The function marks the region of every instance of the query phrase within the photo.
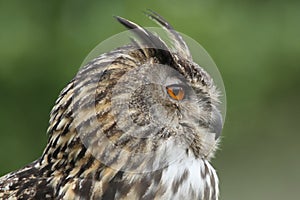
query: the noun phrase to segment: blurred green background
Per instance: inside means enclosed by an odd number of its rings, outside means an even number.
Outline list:
[[[213,163],[217,170],[221,181],[221,200],[299,199],[300,175],[299,140],[300,108],[300,1],[292,1],[221,0],[159,1],[136,1],[122,0],[98,1],[94,0],[88,1],[55,0],[51,1],[28,0],[24,1],[0,1],[0,145],[0,175],[21,167],[37,158],[41,155],[47,141],[46,131],[48,124],[49,113],[60,91],[76,73],[86,55],[100,42],[125,29],[111,16],[119,15],[135,21],[146,26],[156,26],[141,13],[148,8],[155,10],[166,18],[177,30],[190,36],[202,44],[216,62],[223,77],[227,93],[227,114],[222,143]]]

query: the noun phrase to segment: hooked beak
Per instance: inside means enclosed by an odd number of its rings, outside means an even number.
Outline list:
[[[223,121],[222,116],[218,110],[214,109],[212,112],[212,118],[211,122],[209,126],[210,131],[213,133],[215,133],[215,140],[217,140],[221,134],[223,126]]]

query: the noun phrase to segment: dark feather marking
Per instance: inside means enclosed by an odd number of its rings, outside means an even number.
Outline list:
[[[130,39],[131,41],[134,46],[138,48],[139,52],[145,57],[147,57],[147,55],[143,48],[139,48],[142,47],[140,45],[135,39],[131,38]]]
[[[59,109],[60,110],[66,110],[66,109],[70,104],[72,102],[72,98],[69,98],[66,103],[62,103],[61,106],[60,106],[50,112],[53,113],[51,114],[56,113],[57,116]],[[63,93],[61,93],[56,103],[57,104],[59,104],[64,96],[71,90],[75,87],[74,86],[73,84],[72,81],[71,80],[69,84],[71,84],[72,83],[72,86],[67,90],[63,91]],[[56,117],[56,116],[54,117],[55,119]]]
[[[150,192],[148,191],[149,189],[149,187],[145,189],[148,189],[144,192],[147,193],[143,195],[141,199],[146,200],[159,199],[161,198],[157,198],[163,196],[166,192],[166,188],[161,185],[157,182],[158,178],[157,180],[156,178],[160,177],[159,178],[159,181],[161,181],[161,170],[154,172],[154,174],[150,174],[150,184],[146,184],[152,187]],[[151,183],[153,180],[151,180],[151,176],[152,177],[154,176],[155,181],[154,179],[155,185],[151,185]],[[158,177],[157,174],[157,172],[158,173]]]
[[[83,158],[86,152],[86,148],[84,147],[82,147],[77,157],[76,156],[76,160],[79,160]]]
[[[54,196],[54,191],[53,187],[51,187],[49,186],[49,182],[45,180],[41,182],[39,183],[41,184],[38,184],[36,189],[36,193],[34,197],[34,199],[52,199],[54,198],[53,194]]]
[[[166,29],[167,29],[168,32],[172,39],[173,44],[174,43],[176,50],[178,50],[182,49],[183,52],[180,52],[180,56],[182,56],[186,58],[187,59],[192,59],[191,56],[189,49],[185,42],[182,38],[180,34],[178,34],[170,24],[161,16],[157,13],[149,9],[144,13],[151,19],[155,21],[160,25]],[[186,55],[181,55],[184,53]]]
[[[210,188],[207,183],[206,181],[204,188],[204,195],[203,199],[211,199],[209,198],[210,194]]]
[[[76,173],[75,177],[80,177],[83,172],[87,169],[89,169],[92,165],[94,163],[95,159],[94,157],[90,157],[87,162],[88,163],[86,163],[82,166],[81,167],[77,174]]]
[[[201,174],[203,179],[207,178],[205,177],[209,175],[209,171],[208,167],[204,161],[204,168],[205,166],[204,171],[203,169]]]
[[[139,44],[136,42],[133,44],[138,44],[139,49],[148,49],[149,52],[151,57],[155,57],[161,62],[159,63],[171,65],[173,62],[174,64],[173,58],[170,52],[168,47],[166,45],[161,39],[142,27],[126,19],[116,16],[115,18],[123,25],[134,33],[141,39],[144,44]]]
[[[173,194],[176,194],[178,189],[188,177],[189,176],[189,172],[186,170],[185,170],[181,177],[173,182],[172,184],[172,188]]]
[[[121,182],[121,181],[123,177],[124,172],[120,171],[115,175],[115,176],[108,184],[104,189],[106,189],[103,194],[102,198],[103,200],[105,199],[109,200],[110,199],[115,199],[115,195],[119,187],[120,189],[124,183]]]
[[[47,164],[43,166],[40,170],[43,175],[44,173],[44,176],[49,177],[52,175],[52,171],[51,171],[53,164],[54,163],[50,163],[48,162]]]
[[[150,45],[147,47],[149,48],[168,49],[166,45],[161,41],[163,40],[159,40],[158,37],[154,36],[152,33],[138,25],[128,20],[118,16],[114,17],[123,25],[127,28],[132,30],[138,37],[144,41],[146,45]]]
[[[103,170],[106,166],[105,165],[101,163],[99,168],[97,168],[95,173],[94,176],[94,177],[96,181],[100,181],[102,177],[101,175],[103,171]]]
[[[214,174],[211,174],[210,178],[211,180],[211,187],[214,188],[216,187],[216,184]],[[214,199],[218,198],[216,196],[216,192],[213,188],[212,193],[212,198]]]
[[[100,60],[96,60],[94,61],[89,62],[86,66],[79,71],[78,75],[81,76],[84,74],[88,74],[90,72],[94,70],[104,68],[102,67],[108,66],[113,62],[111,61],[100,62]],[[100,77],[100,74],[99,75]]]
[[[147,190],[151,184],[152,180],[152,178],[150,174],[145,174],[143,178],[141,178],[140,182],[136,184],[136,190],[137,196],[141,199],[145,200],[150,198],[151,196],[153,200],[154,199],[154,195],[152,191],[151,194],[150,194],[146,196],[145,194]]]
[[[54,140],[50,141],[50,145],[48,146],[52,146],[50,147],[55,148],[59,139],[60,139],[60,137],[56,137]]]
[[[61,146],[57,147],[56,147],[52,155],[54,159],[58,159],[57,158],[58,153],[61,151]]]
[[[61,134],[61,136],[64,136],[68,134],[69,132],[70,134],[70,132],[69,128],[73,121],[73,118],[72,118],[69,123],[65,126]]]
[[[75,187],[74,191],[80,198],[81,199],[90,199],[92,186],[93,186],[93,180],[88,178],[84,179],[82,179],[78,181]]]
[[[60,94],[59,100],[62,100],[60,98],[66,95],[69,91],[73,89],[74,85],[72,80],[70,81],[69,81],[67,85],[68,89],[66,90],[67,89],[63,89],[63,90]],[[68,86],[71,84],[71,85],[69,88]]]

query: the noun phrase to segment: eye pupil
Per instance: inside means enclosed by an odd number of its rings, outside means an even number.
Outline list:
[[[174,95],[178,96],[178,95],[182,89],[183,88],[175,87],[174,87],[172,91],[173,91]]]
[[[183,99],[185,95],[185,91],[184,91],[183,87],[176,85],[172,85],[170,86],[169,86],[166,88],[169,95],[172,99],[177,100],[179,101]]]

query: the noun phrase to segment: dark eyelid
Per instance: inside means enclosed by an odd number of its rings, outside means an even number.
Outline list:
[[[188,87],[184,84],[180,83],[176,83],[174,84],[168,85],[165,87],[180,87],[184,89]]]

